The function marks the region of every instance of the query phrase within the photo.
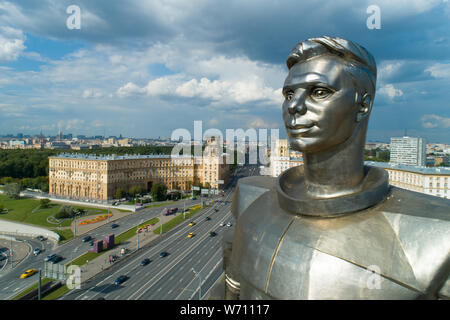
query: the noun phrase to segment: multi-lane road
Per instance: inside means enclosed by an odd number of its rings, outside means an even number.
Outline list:
[[[231,193],[229,190],[223,198],[223,202],[215,202],[213,206],[209,207],[191,219],[187,220],[177,227],[171,230],[158,240],[148,245],[128,259],[99,275],[87,283],[82,285],[81,289],[72,291],[63,298],[79,300],[104,298],[110,300],[162,299],[166,300],[198,298],[199,279],[192,270],[193,269],[199,274],[202,283],[212,283],[221,275],[221,235],[226,226],[219,226],[224,222],[232,222],[229,202]],[[129,276],[128,280],[119,285],[114,284],[115,279],[122,275]],[[151,261],[148,265],[142,266],[139,262],[148,257]],[[164,251],[169,254],[165,257],[160,257],[160,253]],[[187,237],[190,232],[196,234],[191,238]],[[216,236],[210,236],[211,231],[217,232]],[[207,291],[206,287],[202,291],[202,296]],[[188,226],[191,221],[196,223],[192,226]]]
[[[258,174],[258,167],[239,167],[235,173],[230,179],[229,187],[225,190],[225,197],[219,197],[219,201],[184,222],[121,261],[82,284],[81,289],[73,289],[61,298],[74,300],[97,299],[133,300],[142,299],[162,299],[166,300],[181,299],[199,299],[200,293],[202,298],[222,274],[222,263],[221,242],[223,231],[229,227],[219,225],[229,222],[234,223],[230,210],[232,196],[236,182],[241,177]],[[35,276],[28,279],[18,279],[21,273],[28,268],[42,268],[43,258],[50,253],[57,253],[65,258],[64,264],[87,250],[91,247],[79,237],[61,246],[53,248],[50,243],[42,243],[33,239],[28,239],[32,248],[40,246],[45,250],[40,256],[35,257],[31,255],[17,268],[0,277],[0,299],[9,299],[36,281]],[[164,207],[142,210],[137,214],[130,215],[114,222],[120,226],[113,230],[116,235],[123,232],[146,220],[159,216]],[[96,239],[101,239],[112,231],[109,223],[87,233]],[[114,285],[114,280],[121,275],[128,275],[128,280],[119,285]],[[140,262],[145,258],[149,258],[151,262],[145,266],[141,266]],[[200,202],[188,200],[185,206],[190,206]],[[159,257],[162,250],[170,253],[165,257]],[[190,231],[196,234],[191,238],[186,237]],[[190,221],[197,222],[193,227],[188,225]],[[210,235],[211,231],[217,232],[215,236]],[[201,289],[198,288],[201,280]]]
[[[63,245],[57,246],[49,240],[42,242],[36,239],[21,237],[15,237],[30,245],[30,252],[35,248],[39,248],[43,251],[37,256],[31,254],[23,261],[11,270],[6,266],[0,275],[0,300],[5,300],[10,299],[16,295],[21,291],[36,282],[37,275],[24,279],[19,278],[24,271],[31,268],[39,269],[43,269],[43,263],[45,256],[51,253],[56,253],[64,258],[60,263],[64,264],[84,253],[91,248],[89,244],[81,241],[82,236],[79,236]],[[169,204],[171,205],[154,208],[143,209],[136,214],[129,215],[113,222],[119,226],[117,228],[111,229],[112,222],[101,226],[83,235],[89,235],[96,239],[103,239],[105,235],[113,233],[116,235],[128,230],[144,221],[160,216],[162,210],[166,207],[174,207],[173,203]],[[186,200],[186,207],[200,203],[200,200]],[[184,206],[181,200],[177,206]]]

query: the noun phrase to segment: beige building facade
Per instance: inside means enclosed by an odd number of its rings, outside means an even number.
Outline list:
[[[193,184],[208,184],[212,188],[220,188],[216,180],[227,181],[229,176],[229,166],[220,161],[218,157],[209,156],[201,158],[179,156],[174,158],[169,155],[132,155],[118,156],[114,155],[102,156],[97,156],[82,154],[64,154],[49,157],[49,194],[64,197],[76,199],[87,199],[102,201],[113,199],[117,189],[128,190],[134,186],[140,186],[144,191],[149,192],[153,184],[157,182],[165,184],[169,190],[191,191]]]
[[[450,191],[449,187],[450,181],[450,168],[442,167],[424,167],[414,166],[398,165],[380,162],[366,162],[366,164],[383,168],[389,173],[389,183],[394,186],[412,191],[440,197],[450,199]]]

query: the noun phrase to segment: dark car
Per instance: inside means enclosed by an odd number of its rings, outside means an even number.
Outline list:
[[[118,285],[124,282],[128,279],[128,276],[124,275],[122,275],[117,278],[116,279],[114,282],[115,285]]]
[[[92,245],[93,247],[94,242],[93,238],[92,241],[91,239],[89,243],[91,247]]]
[[[212,219],[210,217],[205,217],[207,218],[204,220],[208,221]]]
[[[46,239],[46,238],[40,235],[40,236],[37,237],[37,239],[41,241],[45,241]]]
[[[58,255],[56,255],[56,256],[49,260],[49,262],[52,262],[50,263],[55,264],[61,261],[62,260],[64,259],[60,256]]]
[[[214,209],[216,213],[217,212],[220,210],[216,208]]]
[[[92,238],[92,237],[88,235],[88,236],[83,237],[82,240],[83,242],[87,242],[91,240]]]
[[[210,232],[210,237],[213,237],[217,235],[217,233],[213,231]]]
[[[195,197],[193,197],[192,200],[197,200],[197,198]]]
[[[113,229],[118,227],[120,225],[116,224],[112,224],[111,227]]]
[[[160,257],[165,257],[169,254],[165,251],[164,251],[160,253]]]
[[[56,254],[52,253],[54,254],[51,254],[45,257],[44,261],[47,262],[55,258],[56,256]]]
[[[144,266],[150,263],[152,261],[150,259],[146,258],[145,259],[141,261],[141,266]]]

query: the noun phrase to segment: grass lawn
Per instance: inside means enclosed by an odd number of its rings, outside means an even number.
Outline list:
[[[163,233],[168,231],[184,221],[185,221],[183,214],[180,214],[175,217],[166,223],[162,225],[162,231]],[[200,208],[198,208],[189,210],[185,215],[186,219],[187,219],[194,215],[198,212],[205,208],[198,207]],[[161,228],[158,228],[152,232],[156,234],[160,234],[161,232]],[[198,206],[193,206],[196,207]]]
[[[4,213],[0,214],[0,219],[3,219],[51,228],[60,226],[47,221],[47,217],[53,216],[57,213],[62,204],[51,203],[49,207],[50,208],[40,209],[40,201],[30,198],[11,199],[4,195],[0,194],[0,203],[3,203],[4,207],[8,209],[8,213]],[[108,211],[105,209],[101,209],[78,206],[72,206],[76,209],[87,209],[86,217],[88,215],[102,214]],[[62,227],[69,227],[72,221],[71,219],[66,219],[61,224]]]
[[[42,300],[56,300],[70,290],[67,286],[68,285],[63,285],[54,291],[43,297],[42,296]]]
[[[64,229],[60,230],[55,229],[51,230],[55,232],[60,235],[60,242],[58,243],[61,243],[65,241],[67,241],[73,238],[74,236],[74,235],[71,229]]]
[[[17,300],[21,297],[38,288],[38,281],[36,281],[36,283],[32,285],[20,293],[11,300]],[[45,285],[44,284],[49,282],[53,280],[52,279],[46,278],[42,278],[41,281],[41,286]]]

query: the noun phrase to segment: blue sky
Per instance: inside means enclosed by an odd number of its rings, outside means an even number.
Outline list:
[[[91,135],[120,135],[138,137],[170,136],[173,130],[184,127],[193,133],[193,120],[203,120],[203,129],[276,128],[285,136],[281,115],[281,88],[287,73],[285,59],[294,45],[303,39],[325,35],[347,38],[364,46],[375,56],[378,68],[377,92],[368,130],[368,140],[388,141],[391,136],[402,136],[407,129],[408,135],[425,137],[429,142],[450,143],[450,3],[444,0],[322,1],[209,1],[203,0],[181,1],[120,1],[42,0],[0,1],[0,134],[14,133],[35,134],[42,129],[45,134],[55,134],[59,129],[67,133]],[[66,8],[75,4],[81,9],[81,29],[68,30]],[[370,15],[366,11],[370,5],[378,5],[381,16],[381,29],[367,29],[366,21]]]

